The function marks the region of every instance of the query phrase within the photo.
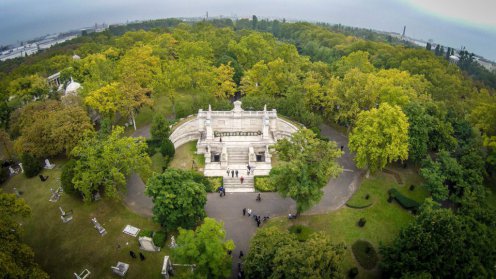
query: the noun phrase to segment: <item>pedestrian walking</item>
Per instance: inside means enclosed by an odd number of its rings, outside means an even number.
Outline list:
[[[341,148],[341,151],[343,151],[344,147],[342,144],[340,148]]]
[[[144,255],[140,252],[139,254],[141,262],[142,261],[144,261],[146,259]]]
[[[257,227],[260,227],[260,221],[258,218],[256,221],[257,225]]]
[[[247,211],[248,216],[251,216],[252,212],[252,209],[248,208]]]
[[[222,142],[222,137],[221,138],[220,136],[219,141]]]
[[[238,170],[235,171],[236,177],[238,177]]]
[[[261,200],[261,195],[259,192],[256,199],[256,201],[260,202]]]
[[[243,208],[242,213],[243,211],[243,216],[247,215],[246,214],[246,208]]]
[[[224,197],[226,194],[225,189],[226,188],[222,187],[222,193]]]
[[[239,256],[240,260],[244,255],[243,251],[241,249],[240,251]]]
[[[231,170],[231,174],[233,178],[234,176],[234,170]]]
[[[227,171],[227,175],[229,178],[230,171],[228,167]]]
[[[245,177],[241,176],[240,179],[241,184],[243,184],[244,178]]]
[[[136,258],[136,254],[132,251],[129,252],[130,255],[133,259]]]

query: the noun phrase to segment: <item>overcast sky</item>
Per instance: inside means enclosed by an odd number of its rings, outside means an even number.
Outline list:
[[[455,47],[465,46],[469,50],[496,61],[496,0],[490,0],[368,0],[250,0],[206,0],[202,1],[186,0],[179,1],[165,0],[143,0],[139,1],[119,0],[0,0],[0,45],[28,39],[38,36],[93,25],[97,23],[116,23],[128,20],[202,16],[208,11],[210,16],[222,15],[227,16],[236,15],[240,17],[248,17],[254,14],[260,17],[271,17],[329,22],[401,33],[403,26],[407,26],[406,32],[408,36],[426,40],[431,38],[436,42]]]

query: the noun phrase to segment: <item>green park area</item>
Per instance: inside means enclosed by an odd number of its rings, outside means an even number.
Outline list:
[[[276,218],[270,221],[268,226],[287,230],[299,225],[303,226],[314,232],[321,231],[330,236],[334,243],[344,243],[347,247],[344,258],[343,269],[345,275],[351,267],[356,267],[360,270],[357,278],[381,278],[376,265],[371,269],[364,269],[358,262],[352,252],[352,245],[359,240],[365,240],[371,243],[378,252],[379,244],[390,244],[402,228],[406,227],[414,218],[412,212],[405,209],[396,201],[388,202],[388,191],[392,188],[398,189],[402,194],[419,202],[423,201],[429,194],[424,187],[420,186],[421,182],[419,176],[409,169],[398,169],[404,183],[399,185],[393,176],[385,173],[379,173],[363,181],[359,188],[348,202],[355,205],[360,204],[366,208],[354,208],[346,206],[338,210],[326,214],[302,215],[295,220],[289,220],[285,217]],[[362,228],[358,225],[360,218],[365,218],[366,222]],[[409,190],[409,185],[417,185],[413,191]]]

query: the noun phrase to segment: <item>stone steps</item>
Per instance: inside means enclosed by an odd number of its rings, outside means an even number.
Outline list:
[[[226,191],[227,192],[255,192],[254,183],[254,177],[252,176],[244,176],[243,175],[244,179],[243,183],[241,183],[240,178],[241,175],[238,174],[239,177],[227,177],[223,177],[223,184]]]

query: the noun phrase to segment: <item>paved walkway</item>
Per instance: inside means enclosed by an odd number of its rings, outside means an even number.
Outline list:
[[[257,228],[256,223],[253,219],[242,215],[242,208],[251,208],[256,215],[284,216],[290,213],[296,213],[295,202],[288,198],[284,199],[278,193],[262,193],[262,201],[257,203],[256,198],[257,193],[229,193],[221,198],[216,192],[207,195],[206,211],[208,216],[224,222],[227,237],[235,242],[236,248],[233,252],[233,278],[237,272],[237,266],[240,249],[246,254],[249,246],[249,241],[255,233]],[[344,205],[358,187],[362,173],[355,165],[347,147],[347,137],[329,126],[323,125],[321,129],[323,135],[338,143],[338,147],[343,145],[345,154],[338,160],[345,170],[338,178],[330,180],[323,190],[324,195],[319,203],[304,214],[320,214],[338,209]],[[145,216],[151,216],[153,205],[151,199],[144,195],[145,186],[137,174],[132,174],[128,180],[127,185],[128,189],[125,201],[133,210]],[[145,126],[136,131],[132,136],[150,136],[150,126]]]

